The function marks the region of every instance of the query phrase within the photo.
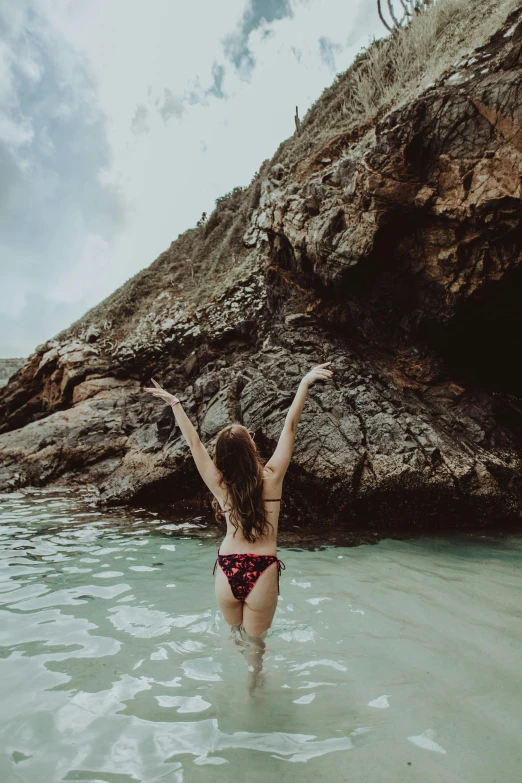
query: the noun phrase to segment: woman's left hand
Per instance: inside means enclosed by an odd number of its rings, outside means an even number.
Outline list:
[[[168,404],[174,401],[177,401],[177,397],[162,389],[156,381],[152,377],[151,379],[154,385],[154,388],[148,387],[144,387],[144,391],[152,394],[152,396],[157,397],[161,399]]]

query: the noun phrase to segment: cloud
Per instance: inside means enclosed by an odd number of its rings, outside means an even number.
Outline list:
[[[106,118],[96,104],[95,85],[80,58],[48,24],[32,3],[22,1],[15,6],[2,6],[0,29],[0,259],[3,293],[0,302],[0,312],[6,319],[20,319],[19,327],[1,335],[17,355],[28,353],[42,334],[44,324],[36,322],[37,313],[63,328],[68,325],[69,303],[76,302],[82,307],[97,290],[97,281],[91,278],[81,287],[64,291],[60,284],[81,256],[86,264],[85,248],[89,247],[89,237],[95,235],[106,247],[125,223],[125,201],[114,185],[102,183],[98,174],[112,164],[105,134]],[[49,307],[33,308],[34,298],[48,297]],[[49,318],[52,309],[58,316]]]
[[[320,55],[322,60],[333,73],[336,69],[335,64],[335,55],[341,52],[343,47],[338,43],[335,43],[326,37],[321,37],[319,40]]]
[[[170,118],[175,117],[179,119],[183,114],[184,110],[183,99],[175,95],[169,88],[164,88],[164,99],[162,105],[160,105],[158,110],[164,121],[167,122]]]
[[[136,134],[144,133],[148,133],[150,129],[147,123],[148,111],[147,106],[141,104],[136,107],[136,110],[131,122],[131,131]]]
[[[225,98],[226,96],[223,90],[223,87],[225,75],[225,66],[216,62],[213,65],[212,70],[213,82],[211,87],[207,91],[207,95],[212,95],[218,98]]]
[[[0,335],[2,335],[2,357],[26,357],[33,351],[35,347],[60,331],[78,317],[77,303],[71,302],[63,302],[58,306],[50,299],[37,291],[24,291],[24,306],[20,314],[14,315],[4,311],[0,313]],[[4,288],[4,296],[12,292],[9,286],[6,292]],[[40,325],[39,330],[34,325]],[[45,329],[41,328],[45,323]]]
[[[225,52],[227,57],[246,78],[255,66],[255,59],[252,51],[249,47],[249,38],[251,33],[259,27],[264,27],[264,35],[268,37],[271,33],[267,26],[274,21],[293,17],[293,10],[290,0],[250,0],[238,24],[236,31],[225,39]]]
[[[2,274],[0,298],[0,355],[28,355],[35,346],[64,328],[163,252],[179,233],[194,225],[203,211],[211,212],[216,198],[249,181],[264,159],[271,157],[282,140],[293,133],[296,103],[301,117],[332,80],[332,72],[344,70],[372,33],[383,34],[374,5],[360,0],[234,0],[194,0],[188,4],[154,0],[154,13],[150,4],[99,0],[21,0],[3,7],[4,25],[0,27],[0,259]]]

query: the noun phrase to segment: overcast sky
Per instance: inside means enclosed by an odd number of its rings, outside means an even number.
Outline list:
[[[302,116],[338,73],[347,68],[360,48],[385,32],[377,16],[375,0],[163,0],[0,0],[0,357],[26,356],[151,262],[183,231],[194,226],[203,211],[211,212],[215,199],[238,185],[247,185],[264,159],[272,156],[280,142],[292,134],[295,105]]]

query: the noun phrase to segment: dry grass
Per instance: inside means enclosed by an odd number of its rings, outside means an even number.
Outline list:
[[[364,119],[391,102],[407,97],[404,93],[407,86],[419,88],[436,79],[462,55],[482,44],[510,12],[521,3],[510,0],[477,3],[473,0],[438,0],[428,12],[415,16],[407,29],[399,31],[380,45],[370,48],[363,66],[356,71],[353,84],[348,91],[349,104],[342,108],[348,115],[354,112]]]
[[[215,209],[204,225],[181,234],[159,258],[132,278],[58,337],[79,333],[88,323],[111,321],[114,339],[121,339],[148,310],[160,292],[169,291],[195,306],[217,295],[247,273],[251,263],[251,252],[243,246],[242,238],[259,199],[261,182],[272,165],[281,162],[292,167],[335,136],[362,127],[371,127],[374,119],[385,111],[413,99],[425,85],[434,80],[456,61],[487,41],[512,10],[521,5],[522,0],[438,0],[429,10],[414,19],[408,28],[374,42],[358,56],[346,73],[340,74],[309,111],[303,120],[300,134],[291,137],[281,144],[272,161],[266,161],[248,188],[238,189],[217,202]]]
[[[354,72],[352,81],[345,92],[340,112],[348,117],[355,116],[362,119],[370,116],[384,106],[400,97],[406,85],[416,83],[434,63],[437,71],[442,71],[448,64],[448,51],[443,51],[443,57],[432,58],[438,48],[445,29],[450,25],[454,34],[459,16],[464,16],[464,7],[470,5],[470,0],[439,0],[429,11],[414,17],[408,28],[396,31],[394,35],[369,49],[360,67]]]
[[[189,309],[220,295],[224,290],[246,275],[251,267],[251,250],[245,247],[242,240],[253,211],[259,202],[261,182],[270,162],[266,161],[247,188],[237,188],[228,195],[217,200],[216,207],[206,222],[199,227],[185,231],[150,265],[136,274],[100,303],[87,312],[77,321],[57,335],[59,340],[79,335],[88,324],[110,323],[111,340],[118,341],[133,330],[142,317],[153,310],[153,302],[161,292],[168,292],[184,300]]]
[[[374,41],[366,50],[360,53],[350,68],[344,73],[337,76],[332,86],[326,89],[304,118],[301,135],[293,137],[281,145],[276,156],[277,161],[290,165],[306,156],[315,148],[319,148],[331,137],[368,123],[382,112],[412,99],[429,83],[435,80],[458,59],[485,43],[512,10],[522,5],[520,0],[438,0],[429,10],[415,17],[407,28],[385,38]]]

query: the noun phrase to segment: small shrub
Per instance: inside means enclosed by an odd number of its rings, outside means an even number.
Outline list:
[[[236,186],[233,190],[226,194],[222,196],[217,198],[215,202],[216,207],[224,206],[228,201],[232,201],[240,194],[246,189],[241,186]]]

